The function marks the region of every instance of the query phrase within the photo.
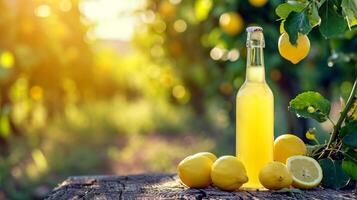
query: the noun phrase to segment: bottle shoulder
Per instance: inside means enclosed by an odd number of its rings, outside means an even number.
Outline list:
[[[266,82],[262,83],[259,83],[245,82],[240,88],[238,91],[237,96],[238,97],[242,95],[259,95],[272,96],[273,98],[273,94],[271,89],[267,83]]]

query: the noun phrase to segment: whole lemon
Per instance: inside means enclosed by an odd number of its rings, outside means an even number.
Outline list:
[[[243,28],[243,23],[244,25],[243,19],[238,13],[232,12],[228,12],[222,14],[219,19],[219,24],[223,31],[228,34],[231,35],[235,35],[241,32]]]
[[[213,162],[211,159],[206,156],[202,155],[193,155],[187,157],[179,163],[178,168],[177,166],[178,174],[182,183],[191,188],[204,188],[208,186],[212,183],[210,175],[211,169]]]
[[[212,160],[212,162],[215,162],[217,159],[216,155],[212,154],[214,153],[208,152],[200,152],[193,155],[200,155],[205,156]]]
[[[267,2],[269,0],[249,0],[249,2],[252,6],[256,7],[260,7],[264,6]]]
[[[290,157],[296,155],[306,155],[307,150],[306,146],[302,140],[298,137],[294,135],[290,134],[284,134],[275,139],[274,144],[274,160],[277,161],[281,162],[285,164],[286,160]]]
[[[279,162],[275,161],[273,161],[264,166],[261,170],[259,174],[259,180],[260,182],[265,188],[273,190],[278,190],[283,188],[288,187],[292,184],[293,179],[286,166],[283,164]]]
[[[308,37],[299,33],[296,45],[291,44],[289,40],[289,35],[285,32],[280,35],[278,43],[279,54],[280,52],[281,56],[288,60],[294,64],[296,64],[306,57],[308,55],[310,48],[310,42]]]
[[[244,183],[248,182],[248,178],[246,172],[246,170],[243,164],[237,157],[231,156],[222,156],[215,161],[212,166],[211,175],[212,181],[214,185],[223,190],[232,191],[237,189],[241,187]]]

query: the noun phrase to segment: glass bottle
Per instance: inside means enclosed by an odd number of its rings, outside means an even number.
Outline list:
[[[262,167],[273,160],[274,121],[274,98],[271,90],[265,80],[265,71],[263,53],[263,49],[265,45],[262,27],[253,26],[247,28],[247,51],[246,76],[246,80],[239,90],[236,99],[236,155],[244,164],[246,168],[249,180],[243,187],[244,188],[258,189],[263,187],[259,181],[258,175]]]

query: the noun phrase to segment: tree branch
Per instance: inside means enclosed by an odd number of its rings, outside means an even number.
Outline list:
[[[357,89],[357,77],[354,82],[354,84],[348,99],[345,107],[341,113],[340,117],[335,125],[332,133],[324,151],[323,151],[319,157],[319,159],[325,156],[327,151],[330,147],[332,143],[333,142],[335,141],[338,135],[340,129],[344,121],[347,116],[348,112],[351,108],[353,104],[355,96]]]

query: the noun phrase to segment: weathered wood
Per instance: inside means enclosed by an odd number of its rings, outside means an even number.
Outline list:
[[[307,199],[336,200],[340,199],[347,200],[357,199],[357,193],[356,189],[344,190],[336,190],[319,188],[311,190],[306,190],[299,193],[279,193],[268,191],[247,191],[225,192],[212,187],[205,189],[189,189],[180,183],[175,174],[142,174],[140,175],[118,176],[94,176],[70,177],[62,183],[49,194],[46,199],[50,200],[71,199],[144,199],[251,199],[255,200],[262,199],[286,200],[299,199]]]

